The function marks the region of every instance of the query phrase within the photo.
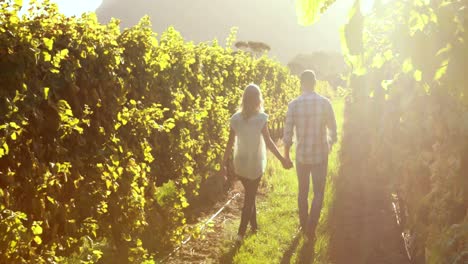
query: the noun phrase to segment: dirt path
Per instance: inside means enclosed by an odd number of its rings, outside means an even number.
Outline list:
[[[331,235],[330,246],[331,262],[337,264],[405,264],[409,262],[401,234],[401,230],[398,226],[392,204],[392,199],[388,180],[378,175],[376,168],[379,164],[375,164],[369,161],[371,153],[370,144],[364,140],[369,138],[369,132],[362,128],[363,120],[355,120],[355,124],[348,124],[348,126],[361,125],[361,129],[349,128],[344,131],[354,131],[355,134],[344,135],[342,146],[340,172],[336,187],[336,201],[331,213],[329,227]]]
[[[196,239],[192,239],[183,246],[162,263],[174,264],[189,263],[199,264],[206,263],[221,263],[220,261],[226,253],[223,249],[222,246],[226,239],[226,235],[224,231],[227,222],[231,221],[235,221],[240,218],[243,202],[242,187],[239,181],[235,181],[233,188],[229,192],[225,199],[215,204],[213,208],[199,217],[199,222],[204,223],[209,219],[233,197],[238,193],[241,194],[232,200],[213,220],[211,225],[201,233],[204,237]]]
[[[389,195],[380,187],[359,178],[359,172],[343,172],[342,177],[349,177],[349,179],[342,182],[343,186],[342,191],[337,192],[337,202],[333,214],[335,216],[330,219],[331,237],[331,253],[333,262],[337,264],[364,264],[368,263],[393,264],[400,264],[409,263],[406,254],[400,230],[395,217]]]

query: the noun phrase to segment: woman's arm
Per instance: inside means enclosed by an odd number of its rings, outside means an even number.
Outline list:
[[[224,154],[223,161],[221,165],[221,170],[224,174],[226,171],[226,169],[230,156],[234,143],[235,137],[235,132],[231,127],[230,129],[228,143],[227,141],[226,148]]]
[[[289,164],[288,160],[285,159],[280,153],[276,145],[273,141],[271,137],[269,132],[267,123],[266,123],[262,130],[262,134],[264,138],[266,146],[275,156],[282,163],[283,167],[287,168],[291,168],[293,164]]]

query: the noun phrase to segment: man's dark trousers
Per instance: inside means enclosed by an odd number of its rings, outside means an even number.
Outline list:
[[[299,189],[298,202],[300,223],[303,231],[309,236],[314,236],[315,230],[319,220],[324,197],[324,191],[326,183],[326,179],[328,166],[328,158],[324,161],[317,164],[306,164],[296,163],[296,167],[298,178]],[[312,177],[313,191],[314,194],[311,208],[309,214],[308,205],[308,196],[311,176]]]

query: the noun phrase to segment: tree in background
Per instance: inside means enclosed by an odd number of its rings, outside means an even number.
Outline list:
[[[300,54],[295,57],[292,61],[288,63],[288,67],[293,75],[300,75],[304,70],[309,69],[314,70],[317,75],[318,79],[326,81],[334,88],[345,85],[344,80],[344,76],[348,71],[348,67],[344,60],[343,56],[337,53],[320,51],[309,54]]]
[[[270,51],[271,47],[267,44],[263,42],[251,41],[246,41],[248,42],[242,41],[238,41],[233,45],[237,48],[244,51],[249,52],[258,57]]]

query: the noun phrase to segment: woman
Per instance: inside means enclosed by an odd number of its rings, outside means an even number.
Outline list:
[[[268,116],[263,111],[263,101],[261,92],[259,87],[252,83],[245,88],[240,109],[240,110],[231,117],[230,122],[230,133],[224,156],[222,171],[225,174],[231,151],[234,145],[234,171],[239,178],[243,185],[245,190],[244,204],[241,217],[240,225],[238,231],[237,242],[241,242],[245,235],[248,223],[250,223],[252,231],[256,232],[258,228],[256,216],[256,212],[255,199],[260,180],[265,171],[266,163],[266,147],[268,147],[272,152],[281,162],[285,168],[292,168],[292,163],[282,157],[277,147],[271,138],[268,128]]]

